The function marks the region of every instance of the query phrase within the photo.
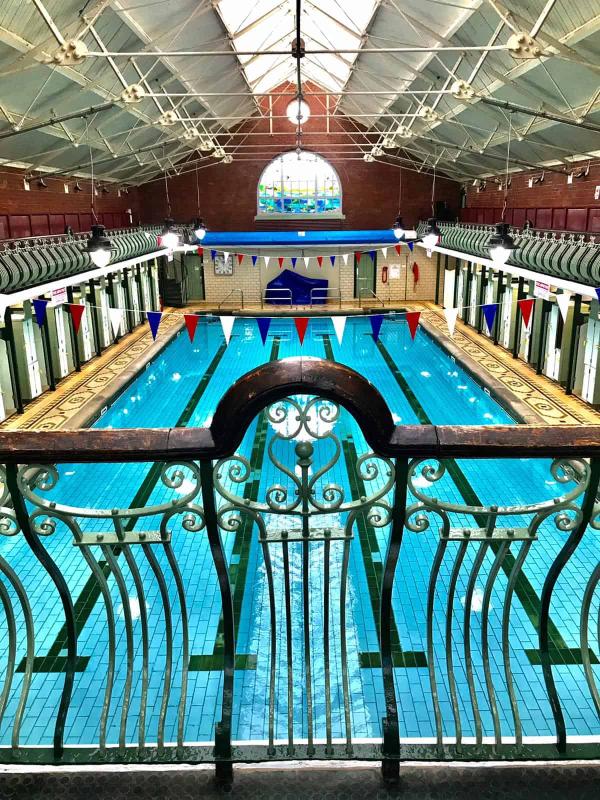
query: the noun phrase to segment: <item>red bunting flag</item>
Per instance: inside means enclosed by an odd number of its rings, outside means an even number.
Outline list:
[[[196,330],[199,320],[199,316],[195,314],[184,314],[184,319],[188,334],[191,342],[193,342]]]
[[[82,315],[85,309],[85,304],[79,304],[69,303],[68,307],[72,317],[75,334],[78,334],[81,322]]]
[[[283,265],[284,259],[284,257],[278,257],[279,268],[281,269]]]
[[[238,265],[239,264],[240,266],[244,258],[244,254],[237,254]]]
[[[414,340],[419,322],[421,312],[406,312],[406,321],[407,321],[411,337]]]
[[[526,298],[518,301],[518,305],[521,311],[522,316],[526,329],[529,329],[534,302],[534,298]]]
[[[295,324],[300,342],[301,346],[303,343],[308,324],[309,321],[307,317],[299,317],[294,319]]]
[[[201,257],[203,256],[203,252],[204,252],[202,247],[198,247],[197,250],[197,255]]]
[[[395,247],[396,252],[399,257],[401,254],[401,246],[400,244],[396,244]]]
[[[317,257],[317,261],[320,268],[322,267],[323,258],[324,257],[320,255],[318,256]]]
[[[360,251],[356,251],[355,254],[355,258],[357,265],[360,263],[362,253]]]

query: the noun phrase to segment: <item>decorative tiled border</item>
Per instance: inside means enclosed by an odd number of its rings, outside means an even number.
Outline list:
[[[549,379],[544,376],[539,376],[527,365],[519,359],[513,359],[511,355],[502,348],[468,328],[464,323],[457,321],[454,336],[450,339],[447,334],[447,325],[443,312],[430,303],[422,312],[423,320],[440,335],[451,346],[459,348],[497,383],[509,390],[522,407],[529,408],[544,424],[600,424],[600,414],[577,397],[567,395]]]

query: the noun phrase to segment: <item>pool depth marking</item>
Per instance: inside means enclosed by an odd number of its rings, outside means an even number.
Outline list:
[[[54,642],[45,656],[35,656],[33,664],[33,672],[45,673],[65,671],[66,657],[60,653],[67,647],[67,629],[65,623],[58,632]],[[227,348],[227,344],[223,342],[200,380],[177,421],[174,427],[185,427],[189,422],[194,412]],[[101,593],[100,588],[95,576],[91,574],[74,604],[74,611],[77,637],[81,633]],[[129,507],[141,507],[146,504],[160,477],[164,462],[155,462],[150,468],[131,502]],[[77,655],[76,672],[84,671],[91,657]],[[98,561],[99,566],[107,578],[112,574],[105,561]],[[124,529],[130,531],[135,527],[136,519],[129,519]],[[111,546],[116,558],[120,555],[122,549],[118,546]],[[17,667],[17,672],[24,672],[25,666],[24,657]]]
[[[378,339],[376,344],[387,366],[421,424],[432,425],[432,421],[402,374],[382,341]],[[569,648],[554,622],[549,619],[549,636],[550,642],[549,655],[552,665],[567,665],[582,664],[581,651],[577,648]],[[515,585],[515,593],[536,632],[538,633],[541,603],[534,588],[522,569]],[[467,506],[480,506],[484,505],[456,461],[453,459],[445,461],[448,472]],[[508,579],[516,558],[508,551],[502,563],[502,568]],[[524,651],[532,665],[542,665],[539,649],[526,649]],[[473,516],[478,526],[485,527],[487,523],[487,516],[474,514]],[[491,548],[496,555],[501,544],[497,542],[490,542]],[[590,658],[593,664],[600,663],[590,648]]]
[[[236,643],[240,622],[254,525],[254,521],[248,514],[241,514],[241,523],[235,533],[229,572],[230,579],[233,589],[233,606]],[[244,488],[244,499],[257,502],[260,486],[262,465],[266,448],[268,428],[269,426],[266,408],[259,415],[250,459],[251,479],[246,482]],[[213,651],[211,655],[192,655],[189,664],[189,671],[223,670],[223,618],[221,613]],[[253,654],[236,654],[235,665],[237,669],[256,669],[257,656]],[[274,336],[269,362],[276,361],[279,355],[280,337]],[[237,556],[237,563],[233,563],[233,556]]]
[[[366,523],[365,513],[361,512],[356,519],[356,527],[367,580],[370,601],[378,639],[380,639],[380,592],[383,573],[383,562],[374,560],[373,553],[379,553],[379,547],[376,536]],[[342,442],[342,447],[353,500],[368,496],[368,492],[356,468],[358,456],[351,433],[346,433]],[[426,654],[422,651],[403,651],[393,611],[392,609],[392,631],[391,635],[393,663],[395,667],[427,667]],[[381,666],[380,652],[360,652],[359,656],[360,666],[364,668],[372,668]],[[323,334],[323,341],[327,360],[336,362],[329,334]]]

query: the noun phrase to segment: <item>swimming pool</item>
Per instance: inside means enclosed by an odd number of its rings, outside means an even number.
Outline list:
[[[383,394],[397,424],[514,424],[509,414],[422,330],[413,343],[402,317],[385,319],[379,342],[374,342],[367,318],[349,318],[341,346],[328,318],[312,318],[302,348],[292,320],[274,319],[264,346],[253,319],[238,319],[227,347],[217,319],[202,318],[192,345],[184,331],[171,342],[94,424],[99,428],[207,426],[224,391],[242,374],[267,361],[300,355],[339,361],[366,376]],[[221,711],[223,634],[219,591],[209,544],[202,532],[187,531],[176,525],[171,544],[181,577],[180,585],[165,552],[156,550],[154,563],[138,550],[125,559],[101,545],[91,548],[107,583],[115,618],[114,686],[106,717],[106,742],[137,745],[142,722],[145,742],[174,742],[181,724],[185,742],[212,742]],[[277,608],[274,708],[275,740],[287,740],[290,719],[296,738],[325,738],[328,713],[334,739],[346,737],[340,638],[345,634],[353,740],[381,739],[385,706],[379,660],[378,599],[390,527],[359,526],[349,544],[344,632],[340,628],[340,596],[345,540],[311,543],[309,641],[302,625],[302,546],[297,542],[269,545]],[[450,544],[441,561],[433,605],[436,614],[433,634],[439,708],[446,737],[474,737],[480,722],[484,738],[493,735],[495,712],[486,689],[486,666],[494,686],[501,735],[514,736],[514,719],[506,683],[501,636],[504,600],[511,568],[523,544],[515,543],[493,584],[489,609],[489,664],[485,665],[480,644],[483,591],[494,568],[494,550],[486,553],[471,593],[470,664],[465,658],[464,609],[478,549],[467,546],[457,567],[458,542]],[[222,534],[234,596],[237,653],[233,710],[233,740],[262,742],[268,738],[271,636],[268,574],[255,526],[243,523]],[[394,669],[401,733],[404,740],[430,742],[437,732],[428,666],[426,625],[429,580],[436,556],[436,524],[424,532],[405,532],[393,590]],[[61,525],[43,544],[60,566],[74,600],[78,634],[78,658],[73,695],[65,727],[65,744],[75,746],[97,742],[102,715],[108,664],[109,632],[98,578],[73,544],[70,532]],[[36,660],[19,736],[22,745],[50,745],[64,677],[65,641],[64,618],[54,612],[56,591],[20,536],[0,540],[0,554],[22,578],[32,607],[36,630]],[[510,623],[511,661],[524,737],[552,737],[555,732],[539,659],[537,630],[542,584],[567,534],[545,521],[516,582]],[[580,599],[596,562],[594,535],[585,537],[559,579],[551,610],[555,675],[569,735],[585,737],[600,735],[600,723],[578,659]],[[167,485],[149,463],[61,465],[50,498],[74,507],[107,508],[162,504],[194,488],[193,473],[184,469],[179,485]],[[517,505],[549,500],[566,490],[545,460],[462,461],[435,483],[435,495],[445,501],[471,505]],[[282,424],[263,412],[246,431],[239,453],[247,459],[254,501],[282,480],[282,472],[268,451]],[[333,429],[341,444],[340,457],[332,467],[333,481],[349,497],[361,496],[368,482],[355,463],[369,449],[357,424],[343,409],[333,425],[324,424],[321,435]],[[17,666],[0,731],[0,742],[9,744],[24,674]],[[310,703],[304,678],[287,686],[287,644],[291,645],[293,674],[305,677],[307,648],[311,653]],[[330,456],[328,440],[313,437],[315,472]],[[323,616],[325,547],[329,548],[330,615]],[[111,519],[86,519],[85,530],[95,535],[113,530]],[[291,631],[287,631],[282,586],[287,570],[291,589]],[[168,654],[165,643],[165,598],[171,608],[173,648]],[[326,670],[322,654],[325,623],[330,624],[330,670]],[[147,641],[149,669],[147,686],[141,681],[144,637]],[[230,492],[238,491],[227,463],[222,466],[223,483]],[[454,686],[448,671],[448,624],[452,634]],[[447,622],[443,615],[453,583],[456,601]],[[156,519],[139,519],[136,530],[156,530]],[[25,640],[17,638],[16,664],[23,666]],[[430,491],[430,483],[417,472],[412,486]],[[277,439],[273,454],[292,470]],[[341,525],[334,510],[322,524]],[[471,525],[473,520],[457,514],[456,525]],[[181,619],[184,602],[188,625],[184,635]],[[6,623],[0,635],[7,658]],[[598,595],[592,599],[592,616],[598,612]],[[126,683],[128,653],[133,680]],[[519,518],[508,518],[509,525],[528,524]],[[330,686],[331,707],[325,702],[326,686]],[[276,518],[267,516],[266,524],[277,528]],[[282,481],[293,489],[293,475]],[[115,579],[117,560],[122,581]],[[600,679],[596,657],[592,669]],[[17,613],[17,630],[24,619]]]

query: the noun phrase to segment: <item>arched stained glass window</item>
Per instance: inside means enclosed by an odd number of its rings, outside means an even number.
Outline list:
[[[342,208],[342,198],[340,181],[334,168],[322,157],[314,153],[302,151],[301,153],[291,152],[280,155],[271,162],[262,173],[257,190],[257,207],[258,215],[304,215],[341,216]]]

